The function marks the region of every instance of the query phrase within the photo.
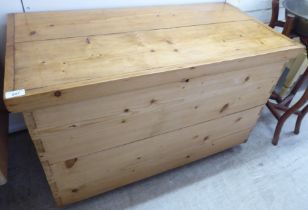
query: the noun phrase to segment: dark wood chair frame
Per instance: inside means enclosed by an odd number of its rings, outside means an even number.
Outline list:
[[[266,105],[274,116],[278,121],[272,141],[273,146],[278,144],[280,134],[283,126],[287,119],[293,114],[298,115],[294,131],[295,134],[299,134],[302,121],[307,113],[308,111],[308,104],[300,111],[301,108],[307,103],[308,99],[308,87],[306,87],[303,95],[295,104],[290,107],[290,105],[296,94],[302,85],[307,83],[308,77],[308,67],[304,73],[299,79],[294,86],[289,94],[283,99],[274,91],[271,96],[270,99],[275,101],[277,103],[274,103],[269,100]],[[278,20],[279,12],[279,0],[272,0],[272,17],[269,26],[273,28],[276,26],[283,27],[282,33],[287,36],[291,38],[296,37],[294,36],[299,36],[302,43],[306,45],[307,51],[308,56],[308,37],[303,37],[296,34],[293,30],[295,22],[295,16],[292,14],[286,14],[286,21],[284,22]],[[284,114],[280,114],[281,111]]]
[[[283,99],[278,95],[274,92],[270,98],[276,101],[276,103],[274,103],[270,101],[267,102],[267,106],[274,116],[278,121],[272,142],[273,146],[278,144],[280,134],[283,126],[287,119],[293,114],[299,115],[298,116],[294,131],[295,134],[299,134],[302,120],[303,120],[308,111],[308,105],[306,105],[300,112],[299,109],[307,103],[308,97],[308,91],[307,87],[303,95],[298,102],[297,102],[292,106],[290,108],[290,103],[291,103],[295,95],[299,89],[308,79],[308,68],[295,85],[288,96]],[[282,115],[278,112],[280,111],[284,112]]]

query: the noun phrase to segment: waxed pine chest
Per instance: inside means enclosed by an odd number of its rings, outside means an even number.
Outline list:
[[[256,122],[261,109],[266,102],[281,73],[284,63],[304,50],[302,46],[277,33],[228,4],[218,3],[133,8],[11,14],[8,19],[5,74],[4,97],[7,108],[13,112],[22,112],[57,205],[63,205],[84,199],[188,163],[245,142]]]

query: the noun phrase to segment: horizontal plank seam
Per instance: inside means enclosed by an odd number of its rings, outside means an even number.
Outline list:
[[[252,132],[250,131],[254,128],[252,127],[247,127],[249,128],[245,128],[238,131],[232,132],[228,134],[222,136],[218,138],[213,139],[211,139],[216,141],[214,142],[220,142],[221,139],[226,137],[229,136],[239,133],[241,133],[245,131],[247,131]],[[214,145],[213,142],[212,145]]]
[[[239,113],[257,108],[262,106],[265,104],[262,104],[246,109],[236,112],[225,115],[209,120],[201,122],[191,125],[176,129],[167,131],[167,132],[162,133],[144,138],[140,139],[130,142],[112,147],[101,150],[95,152],[89,153],[79,156],[77,157],[83,157],[87,156],[101,152],[118,148],[131,144],[149,139],[150,138],[151,138],[163,135],[177,131],[178,131],[191,127],[199,125],[204,123],[222,118]],[[59,163],[60,162],[66,161],[64,160],[60,161],[56,161],[49,164],[52,165]],[[228,135],[230,135],[229,133]]]
[[[137,30],[133,31],[119,32],[104,34],[93,34],[85,36],[64,37],[59,38],[45,39],[41,39],[25,41],[20,41],[14,43],[18,44],[21,43],[38,42],[42,42],[56,40],[66,39],[70,39],[86,37],[105,36],[109,36],[122,34],[126,34],[138,32],[146,32],[153,31],[166,30],[182,28],[194,27],[198,26],[215,25],[227,23],[237,22],[252,21],[252,18],[248,17],[247,18],[247,19],[232,21],[218,22],[220,23],[214,22],[216,23],[201,24],[189,25],[185,26],[169,27],[161,28],[157,28],[145,30]]]
[[[43,126],[38,128],[34,130],[36,135],[40,135],[49,136],[54,134],[57,133],[69,130],[77,129],[82,128],[86,128],[92,126],[97,126],[103,123],[109,122],[104,119],[120,119],[122,115],[119,113],[115,113],[110,115],[107,114],[103,116],[94,118],[94,117],[87,119],[82,120],[82,122],[75,120],[70,121],[64,124],[59,124]],[[140,113],[136,114],[132,114],[126,119],[130,120],[130,118],[133,118],[137,116],[140,116]],[[146,112],[155,113],[156,109],[150,109]],[[145,111],[146,109],[151,106],[144,106]],[[222,113],[224,110],[221,108],[219,111]],[[226,105],[226,108],[224,107],[222,108],[226,109],[228,107]],[[278,80],[278,77],[274,79]],[[71,129],[73,128],[72,127],[78,127],[76,128]],[[216,119],[218,118],[214,118],[212,119]],[[201,122],[205,122],[207,121],[203,121]],[[168,103],[165,104],[169,104],[169,101]],[[77,126],[73,126],[76,125],[77,123]],[[197,98],[198,97],[194,98],[197,99]]]
[[[118,113],[114,113],[112,114],[106,114],[95,118],[85,119],[84,118],[83,123],[79,123],[74,120],[75,121],[68,122],[64,124],[53,125],[51,126],[35,127],[35,132],[39,134],[45,132],[52,133],[62,131],[67,129],[72,125],[76,123],[80,126],[94,125],[100,123],[104,121],[103,119],[109,117],[115,117],[119,116]],[[255,83],[257,84],[261,84],[261,82],[268,81],[268,79],[263,79],[265,80],[260,80]],[[278,80],[279,77],[272,77],[269,79],[274,79]],[[149,104],[148,106],[144,106],[144,108],[147,108],[151,106]],[[113,94],[115,95],[126,94],[124,93],[120,93],[118,94]],[[163,84],[164,85],[153,86],[155,87],[159,87],[165,85]],[[249,87],[252,86],[254,85],[249,85]],[[275,84],[274,87],[276,86]],[[237,87],[239,86],[234,86]],[[270,93],[272,92],[271,90]]]
[[[249,56],[236,58],[234,59],[231,58],[227,60],[223,60],[215,62],[210,63],[206,63],[194,65],[182,66],[173,66],[175,65],[159,67],[145,69],[143,70],[133,72],[129,72],[125,74],[122,74],[123,78],[118,79],[114,79],[106,81],[100,81],[100,82],[92,78],[88,79],[79,80],[78,82],[94,81],[93,82],[93,83],[82,85],[81,84],[82,87],[91,85],[95,85],[98,83],[112,82],[124,79],[130,79],[129,75],[133,74],[150,71],[156,69],[160,69],[169,68],[171,69],[165,72],[168,72],[182,70],[188,68],[195,67],[199,67],[205,65],[217,64],[219,63],[247,58],[251,58],[255,57],[255,55],[251,55]],[[296,48],[291,48],[291,49],[288,47],[294,47],[297,45],[291,45],[284,47],[273,48],[270,50],[274,50],[279,49],[279,51],[269,51],[271,52],[265,51],[260,51],[260,52],[259,56],[263,56],[267,54],[270,54],[279,52],[283,52],[286,50],[299,50]],[[59,86],[59,84],[55,84],[55,85],[46,86],[42,86],[34,88],[27,89],[27,91],[31,91],[48,87],[49,88],[55,87]],[[161,73],[163,72],[155,72],[155,73],[139,75],[135,77],[141,76],[152,75]],[[68,82],[64,84],[66,85],[73,84],[77,82]],[[276,59],[274,62],[264,64],[264,65],[277,63]],[[55,90],[64,90],[67,88],[59,89],[59,88]],[[237,71],[238,70],[234,70],[230,72]],[[47,92],[52,92],[52,90],[51,90]],[[26,97],[31,95],[26,95],[28,96],[23,96]],[[217,75],[215,74],[210,74],[213,75]],[[69,89],[73,87],[68,88]],[[216,73],[219,74],[221,73]],[[35,95],[37,94],[32,94]]]
[[[238,131],[227,134],[229,135],[224,135],[218,138],[212,139],[213,140],[217,141],[215,142],[220,142],[218,141],[228,136],[234,135],[240,133],[247,131],[251,132],[252,128],[245,128],[243,129],[242,129]],[[96,152],[81,156],[77,157],[80,158],[85,157],[91,155],[101,152],[103,152],[107,150],[102,150],[97,152]],[[50,163],[50,167],[53,167],[51,166],[56,165],[65,161],[56,161],[58,162]],[[125,145],[127,144],[123,145],[123,146],[127,146]],[[117,147],[114,149],[118,148],[120,147]],[[134,141],[133,143],[135,143]],[[60,191],[62,191],[61,189]]]

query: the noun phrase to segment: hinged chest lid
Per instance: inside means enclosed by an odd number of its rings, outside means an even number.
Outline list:
[[[302,46],[277,33],[228,4],[217,3],[215,4],[201,4],[170,6],[92,10],[59,12],[27,13],[11,14],[8,19],[4,97],[7,108],[11,111],[26,111],[48,106],[82,100],[92,97],[124,90],[128,87],[141,88],[148,84],[142,83],[142,77],[159,74],[185,68],[192,68],[227,61],[277,53],[286,60],[303,50]],[[124,81],[108,88],[102,85],[116,82]],[[129,79],[141,78],[138,83]],[[101,91],[97,91],[99,86]]]

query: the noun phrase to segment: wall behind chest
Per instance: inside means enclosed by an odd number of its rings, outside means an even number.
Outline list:
[[[22,5],[21,0],[0,0],[0,54],[1,58],[0,63],[2,63],[4,55],[5,38],[6,26],[6,17],[8,13],[23,12],[23,8]]]
[[[271,18],[272,0],[226,0],[226,2],[230,4],[235,6],[243,11],[247,12],[250,15],[263,22],[267,23],[269,22]],[[282,6],[282,0],[280,2],[280,8],[279,17],[282,21],[284,18],[285,10]]]
[[[82,9],[105,8],[129,7],[144,6],[162,5],[173,4],[185,4],[194,3],[217,2],[225,2],[225,0],[146,0],[148,1],[140,0],[108,0],[110,1],[102,0],[86,0],[88,1],[80,0],[52,0],[54,1],[46,0],[39,0],[41,1],[33,0],[23,0],[24,7],[26,12],[31,11],[37,11],[60,10],[67,10]]]
[[[141,6],[161,5],[168,4],[181,4],[194,3],[217,2],[226,2],[231,4],[250,14],[252,16],[264,22],[269,22],[271,15],[271,0],[208,0],[146,0],[148,1],[140,0],[129,0],[131,1],[123,0],[104,1],[100,0],[91,0],[87,1],[81,0],[65,0],[67,1],[59,0],[50,1],[48,0],[39,0],[41,1],[33,0],[23,0],[24,7],[26,12],[40,11],[57,10],[66,10],[81,9],[104,8],[126,7]],[[284,9],[281,7],[280,17],[283,19],[284,14]]]

